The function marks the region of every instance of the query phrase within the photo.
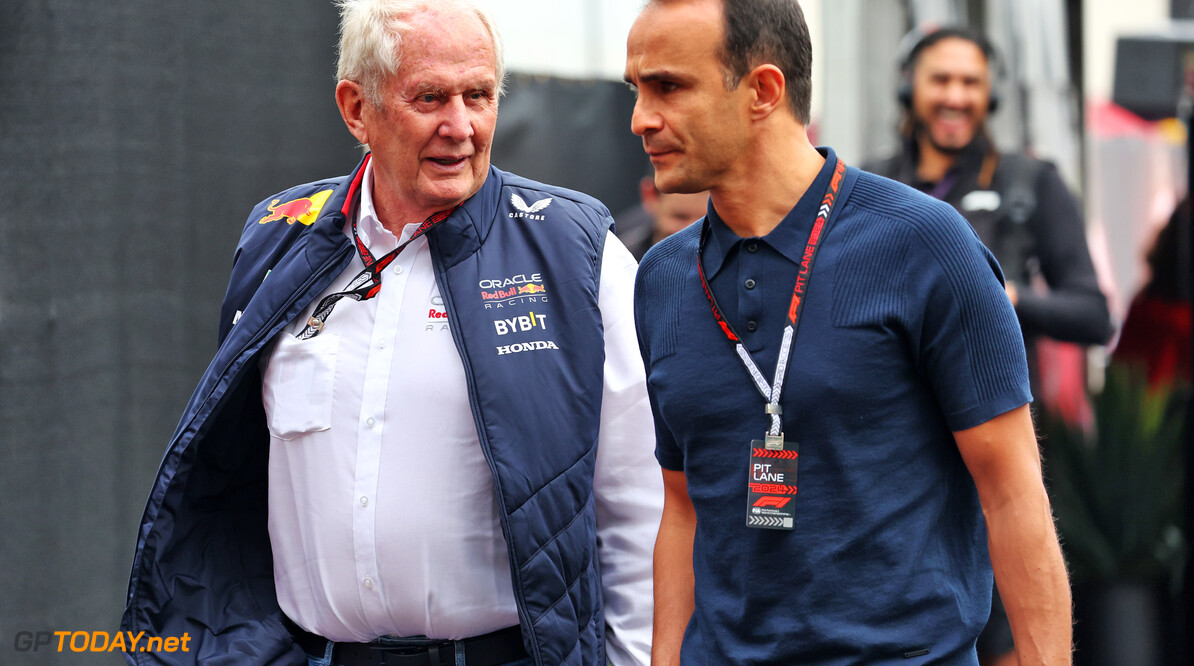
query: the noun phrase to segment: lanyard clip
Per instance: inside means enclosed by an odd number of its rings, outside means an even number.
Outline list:
[[[765,413],[769,415],[782,415],[782,407],[778,404],[768,403],[765,408]]]
[[[778,435],[771,435],[769,434],[765,436],[764,444],[765,450],[782,451],[784,447],[784,436],[782,432]]]

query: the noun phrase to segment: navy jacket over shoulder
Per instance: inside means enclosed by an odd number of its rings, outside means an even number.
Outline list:
[[[470,403],[483,451],[492,469],[502,527],[507,542],[524,643],[537,664],[605,664],[603,615],[592,486],[603,383],[603,335],[597,296],[602,248],[612,221],[602,203],[582,194],[530,181],[492,167],[481,190],[427,234],[436,274],[468,381]],[[271,548],[267,528],[267,463],[269,440],[261,398],[260,355],[269,342],[347,267],[354,249],[342,229],[358,195],[362,165],[351,176],[305,184],[261,202],[251,213],[242,235],[221,316],[219,349],[189,402],[160,467],[140,527],[122,629],[151,636],[190,636],[189,653],[128,653],[134,663],[172,662],[306,664],[306,657],[284,628],[274,589]],[[503,303],[484,300],[479,283],[539,273],[541,289],[518,295],[555,317],[551,349],[510,350],[511,341],[498,337],[492,321],[501,316]],[[552,197],[552,216],[521,215],[510,199],[533,202]]]

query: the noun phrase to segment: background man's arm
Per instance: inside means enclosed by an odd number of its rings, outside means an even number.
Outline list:
[[[652,666],[675,666],[679,664],[681,643],[694,608],[694,580],[692,558],[696,521],[695,510],[688,494],[686,479],[683,472],[663,469],[664,495],[664,510],[654,552],[654,620],[652,658]]]
[[[1054,526],[1050,503],[1043,484],[1040,456],[1028,406],[1024,405],[976,427],[954,433],[961,454],[975,482],[987,526],[990,555],[997,585],[1009,617],[1020,665],[1025,666],[1039,664],[1070,664],[1072,649],[1071,596],[1064,562]]]
[[[1044,335],[1057,340],[1082,344],[1105,344],[1113,331],[1106,298],[1100,289],[1087,242],[1086,231],[1077,203],[1053,166],[1046,164],[1035,186],[1036,209],[1027,223],[1043,277],[1048,287],[1042,294],[1029,286],[1016,285],[1013,300],[1023,328],[1028,336]],[[1021,280],[1021,275],[1010,275],[1012,279]]]

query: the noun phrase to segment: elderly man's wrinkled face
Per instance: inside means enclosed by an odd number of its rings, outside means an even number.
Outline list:
[[[418,218],[454,206],[478,192],[487,176],[498,108],[495,52],[488,31],[474,12],[452,6],[420,12],[409,21],[413,28],[403,39],[400,70],[386,80],[382,88],[383,108],[377,109],[367,102],[361,116],[373,158],[374,196],[380,211]],[[423,221],[419,219],[385,220],[397,224]]]

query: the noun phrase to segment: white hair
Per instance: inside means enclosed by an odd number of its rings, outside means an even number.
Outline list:
[[[485,8],[473,0],[335,0],[341,16],[337,71],[337,80],[350,80],[361,85],[366,99],[378,110],[383,106],[382,87],[387,77],[396,74],[401,64],[401,40],[412,29],[407,19],[420,11],[452,5],[472,11],[478,16],[490,36],[494,53],[497,88],[496,93],[500,98],[504,85],[503,47],[493,18]]]

